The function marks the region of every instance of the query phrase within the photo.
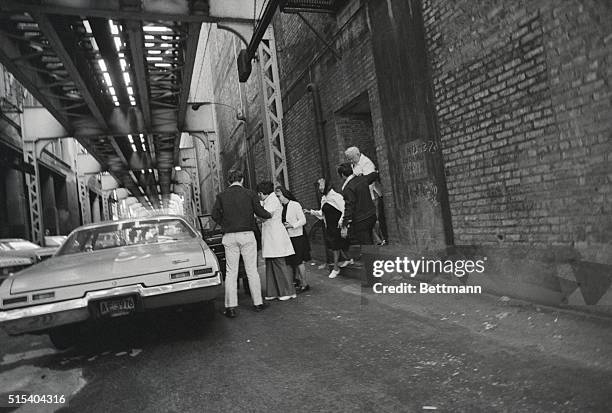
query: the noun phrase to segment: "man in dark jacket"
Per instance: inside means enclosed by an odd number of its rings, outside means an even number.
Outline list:
[[[369,245],[373,244],[372,231],[377,219],[376,216],[376,208],[371,196],[369,185],[378,178],[378,173],[374,172],[367,175],[354,176],[351,163],[343,163],[338,168],[338,172],[340,176],[344,181],[342,188],[342,192],[345,202],[345,208],[342,223],[342,227],[347,229],[351,242],[364,245]]]
[[[225,249],[226,259],[225,304],[224,315],[232,319],[237,315],[235,309],[238,305],[237,288],[237,281],[240,255],[242,255],[255,310],[260,311],[265,308],[261,294],[260,278],[257,269],[257,242],[253,231],[254,227],[254,214],[265,219],[271,218],[271,214],[262,207],[255,193],[243,187],[244,177],[242,171],[233,170],[229,172],[228,180],[231,185],[217,196],[212,213],[212,218],[221,225],[224,233],[222,240]]]

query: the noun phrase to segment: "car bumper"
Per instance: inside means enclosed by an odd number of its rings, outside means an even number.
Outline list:
[[[4,311],[0,311],[0,326],[8,335],[16,335],[33,332],[41,332],[58,326],[85,321],[94,317],[90,309],[90,302],[114,297],[130,295],[137,296],[141,304],[140,311],[212,300],[216,298],[222,291],[221,277],[218,273],[215,277],[152,287],[145,287],[138,285],[120,287],[104,290],[89,292],[82,298]]]

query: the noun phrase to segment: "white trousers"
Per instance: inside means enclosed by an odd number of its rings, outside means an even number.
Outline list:
[[[248,231],[244,232],[228,233],[223,235],[222,242],[225,248],[226,264],[225,295],[225,308],[238,307],[237,287],[237,283],[240,255],[242,255],[247,276],[250,290],[254,305],[259,305],[263,303],[261,293],[261,284],[260,277],[257,270],[257,244],[253,231]]]

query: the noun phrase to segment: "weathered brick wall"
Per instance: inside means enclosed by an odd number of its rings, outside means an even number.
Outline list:
[[[323,175],[317,143],[317,135],[315,124],[312,119],[312,101],[309,94],[305,94],[284,116],[285,144],[287,149],[287,161],[289,176],[290,190],[305,207],[316,208],[313,183]]]
[[[372,48],[365,7],[361,1],[353,0],[336,17],[314,13],[305,15],[308,20],[333,46],[339,57],[334,56],[298,16],[289,14],[278,14],[274,21],[283,99],[285,144],[288,149],[288,171],[291,190],[307,205],[313,204],[315,199],[313,184],[323,173],[319,148],[312,95],[307,89],[308,83],[316,84],[320,94],[329,168],[334,185],[339,186],[340,182],[335,167],[345,160],[343,153],[347,146],[358,145],[374,160],[378,160],[382,184],[388,200],[387,206],[391,206],[387,215],[392,240],[399,238],[395,224],[388,165],[386,158],[386,144],[381,125],[378,92],[373,62]],[[356,116],[346,113],[346,107],[363,95],[371,115]]]
[[[340,147],[347,148],[353,146],[358,147],[362,153],[369,157],[374,163],[378,165],[375,142],[372,138],[373,134],[372,118],[369,114],[365,115],[357,114],[346,115],[336,114],[336,125],[339,136],[343,137],[343,143]]]
[[[253,136],[261,126],[259,94],[259,80],[256,65],[247,83],[239,84],[236,62],[236,56],[240,49],[246,47],[233,33],[212,27],[208,46],[208,50],[211,54],[213,81],[214,87],[213,91],[214,101],[222,104],[231,106],[235,110],[219,104],[214,107],[218,127],[222,176],[222,186],[226,185],[225,178],[230,168],[235,167],[246,169],[247,161],[247,139],[254,139]],[[238,111],[247,119],[246,123],[237,122],[236,115]],[[266,176],[256,177],[257,180],[268,179],[267,173]]]
[[[612,152],[612,24],[612,6],[606,1],[521,1],[423,0],[427,43],[447,178],[456,244],[495,245],[562,245],[575,247],[588,258],[612,264],[612,210],[609,197],[612,190],[612,170],[610,157]]]

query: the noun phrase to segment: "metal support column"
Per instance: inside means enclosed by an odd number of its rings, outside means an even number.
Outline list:
[[[266,33],[265,37],[261,42],[259,48],[259,59],[260,89],[264,104],[265,110],[265,121],[264,130],[269,157],[270,167],[272,174],[272,179],[275,185],[281,184],[289,188],[282,119],[283,121],[283,115],[278,66],[273,30],[269,28]]]
[[[198,170],[197,163],[195,167],[188,168],[188,173],[190,177],[191,181],[191,186],[193,193],[193,201],[195,208],[194,212],[196,213],[196,216],[200,216],[202,213],[200,193],[200,187],[199,174]],[[195,154],[195,148],[194,151]]]
[[[102,194],[102,219],[103,221],[110,220],[109,207],[109,201],[110,195],[108,192],[104,191]]]
[[[25,174],[28,197],[30,216],[30,233],[32,241],[43,245],[44,238],[44,234],[42,210],[42,205],[40,197],[40,180],[38,160],[37,146],[35,141],[23,141],[23,154],[25,163],[32,166],[34,174]]]
[[[89,192],[88,183],[89,175],[84,175],[82,176],[78,176],[78,181],[79,199],[81,211],[82,224],[86,224],[91,223],[91,213]]]
[[[219,159],[218,146],[215,139],[208,139],[209,143],[209,165],[213,182],[213,186],[215,193],[220,193],[222,188],[221,187],[220,173],[219,166]]]

